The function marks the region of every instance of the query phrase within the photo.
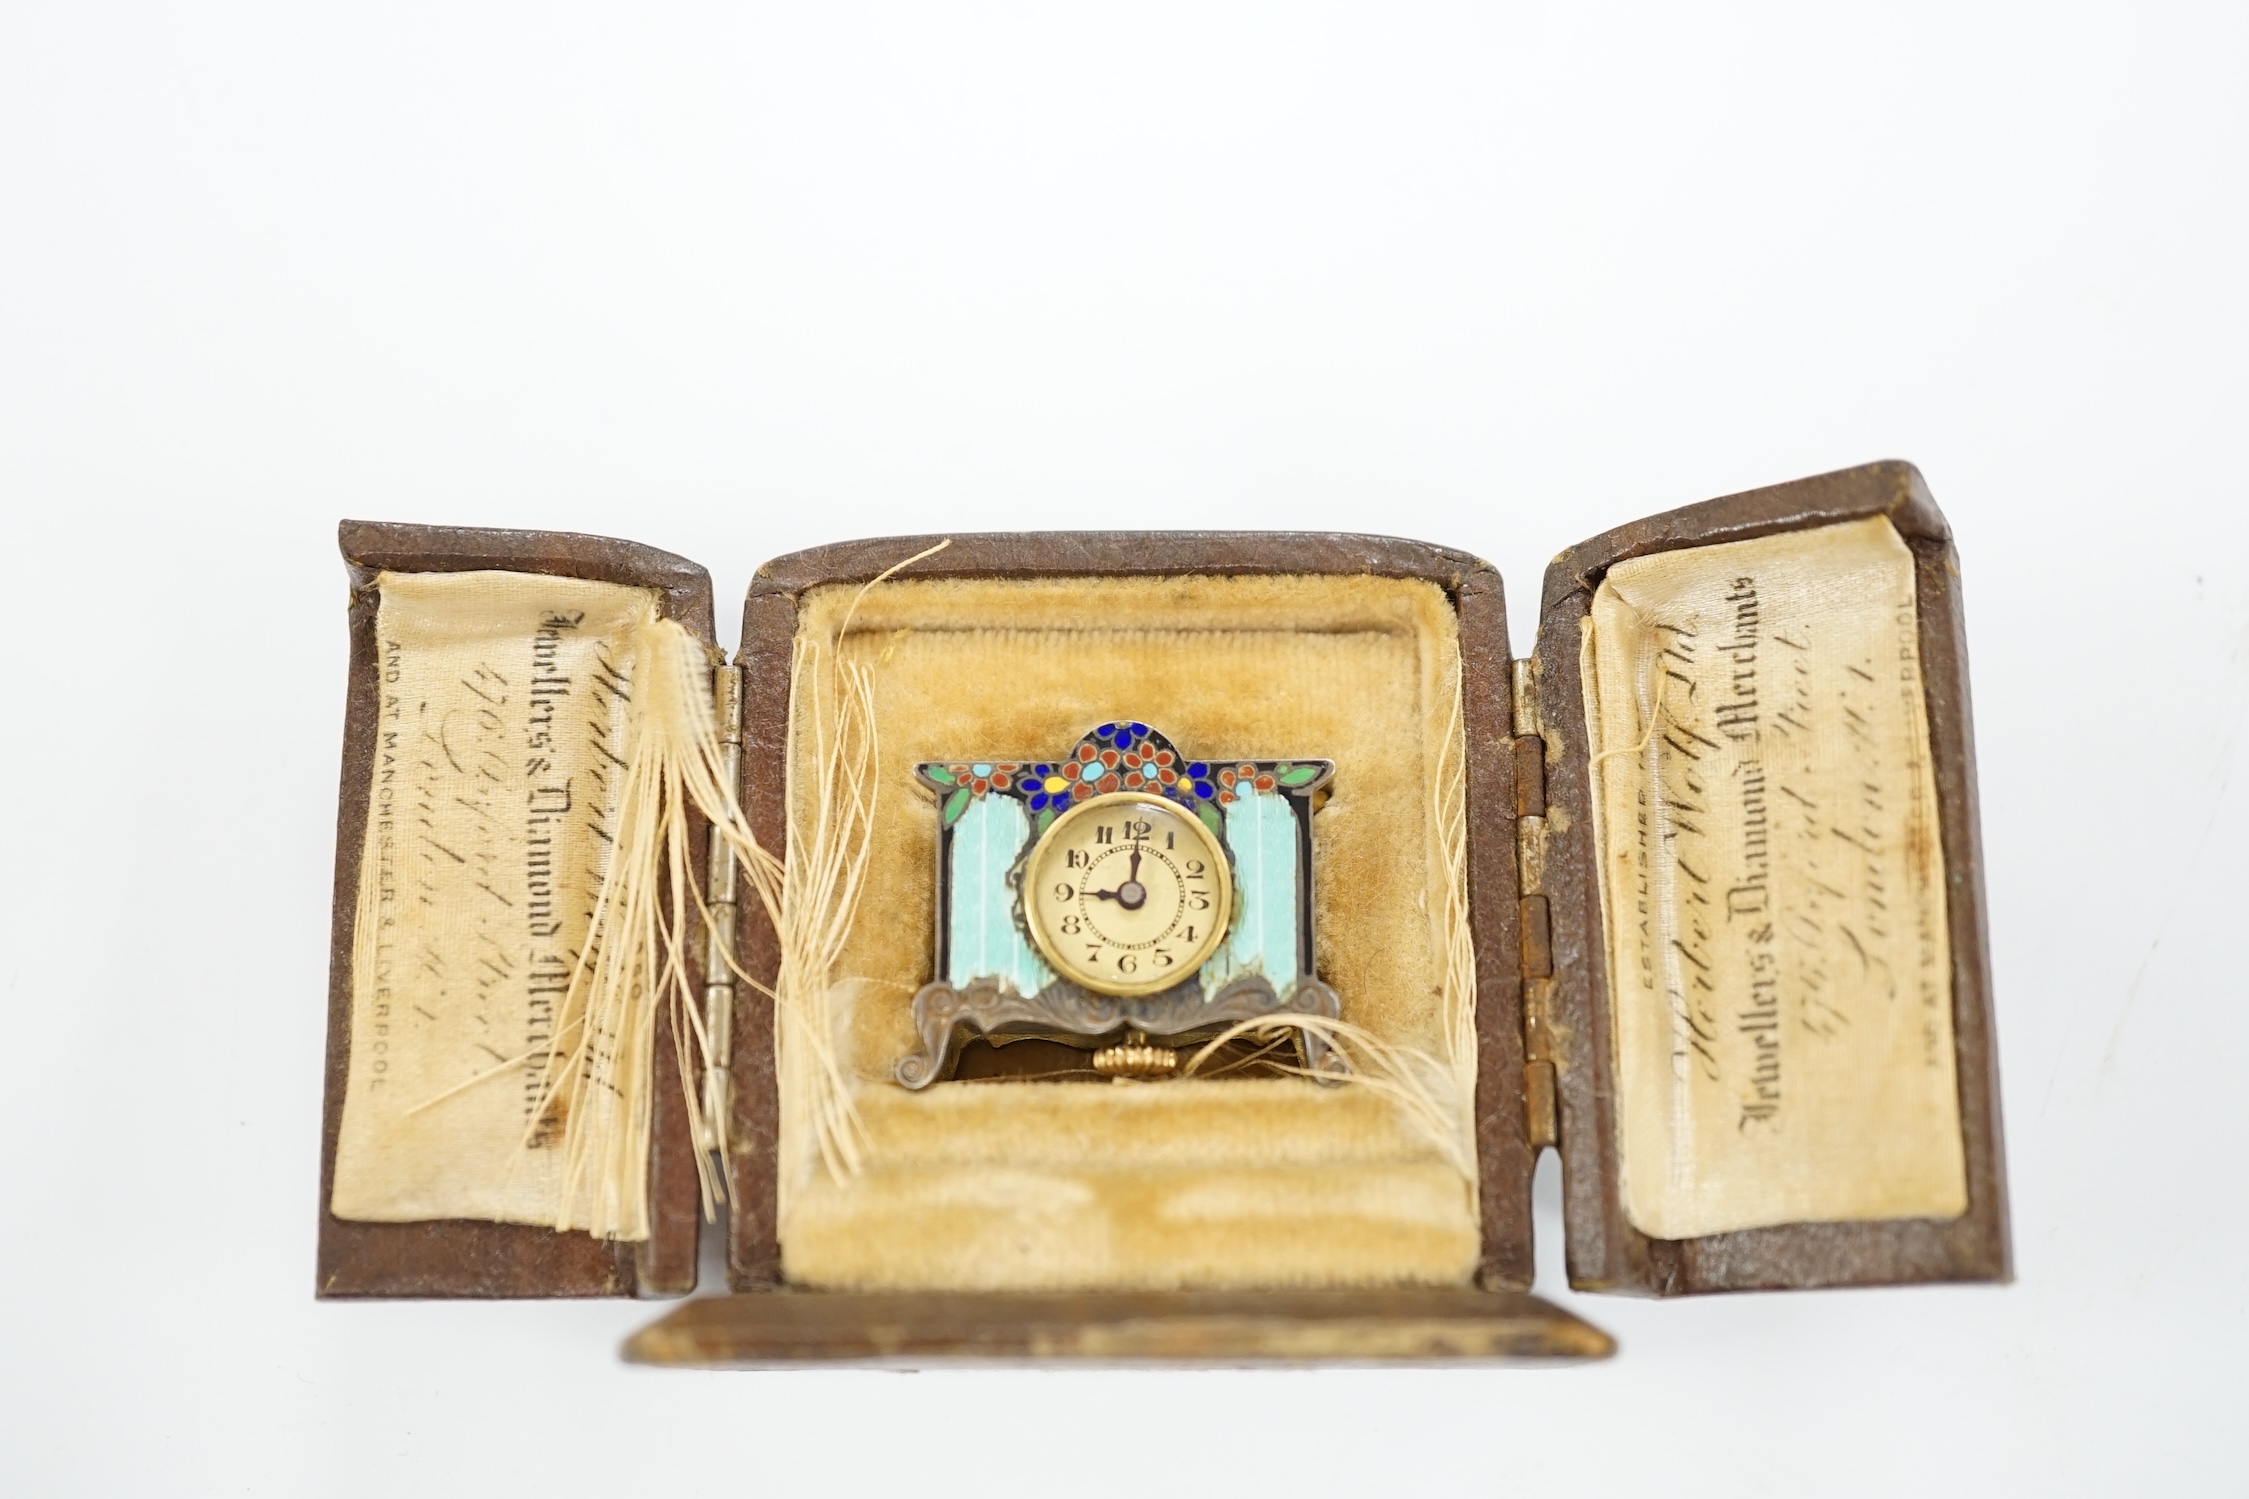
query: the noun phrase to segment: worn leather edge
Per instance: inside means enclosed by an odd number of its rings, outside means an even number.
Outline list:
[[[905,558],[946,541],[945,550],[914,565],[911,575],[919,578],[986,577],[1356,574],[1437,581],[1454,593],[1469,576],[1492,568],[1471,554],[1411,539],[1338,533],[1254,532],[1122,532],[935,534],[847,541],[793,553],[768,561],[754,576],[749,595],[795,595],[826,584],[863,582]]]
[[[1883,462],[1691,506],[1611,531],[1559,555],[1547,572],[1539,637],[1541,715],[1548,739],[1548,887],[1553,928],[1557,1058],[1568,1273],[1577,1289],[1668,1296],[1722,1291],[2008,1279],[2011,1262],[1964,632],[1957,562],[1945,523],[1918,472],[1905,463]],[[1580,678],[1580,623],[1607,568],[1626,558],[1875,516],[1889,515],[1915,555],[1923,664],[1948,892],[1959,1091],[1970,1205],[1962,1219],[1789,1225],[1678,1241],[1651,1240],[1630,1225],[1621,1203],[1606,955],[1591,818],[1587,736]]]
[[[1487,1290],[1527,1290],[1535,1277],[1530,1194],[1536,1162],[1524,1099],[1524,1040],[1512,694],[1513,667],[1502,582],[1496,570],[1482,565],[1453,590],[1460,631],[1462,708],[1467,792],[1469,910],[1476,955],[1478,1057],[1474,1120],[1478,1166],[1482,1246],[1477,1282]]]
[[[665,613],[708,642],[712,641],[713,596],[707,572],[685,559],[637,544],[571,534],[346,521],[339,525],[339,543],[351,578],[349,681],[339,790],[320,1175],[316,1294],[323,1298],[527,1298],[682,1294],[694,1287],[700,1198],[669,1021],[659,1025],[650,1175],[652,1238],[639,1246],[529,1226],[453,1219],[414,1223],[362,1223],[336,1219],[329,1211],[349,1052],[353,929],[376,729],[376,574],[383,570],[442,572],[492,569],[550,574],[659,589]],[[690,940],[691,976],[700,985],[702,943]],[[708,828],[698,817],[690,829],[697,846],[705,846]]]
[[[780,967],[779,937],[761,900],[746,897],[738,907],[738,956],[749,983],[737,983],[733,1035],[729,1171],[728,1283],[737,1291],[768,1291],[782,1284],[778,1210],[779,1107],[772,990]],[[742,676],[742,752],[738,797],[759,845],[779,859],[787,856],[786,778],[789,707],[797,607],[795,596],[760,593],[753,587],[746,599],[738,661]]]
[[[1452,1364],[1465,1361],[1570,1362],[1609,1357],[1616,1346],[1606,1334],[1540,1298],[1520,1293],[1431,1288],[1371,1291],[996,1293],[795,1293],[703,1298],[688,1302],[629,1339],[623,1353],[630,1362],[676,1367],[731,1368],[847,1363],[913,1367],[919,1363],[1026,1359],[1074,1364],[1159,1363],[1170,1367],[1313,1363]]]
[[[1607,570],[1622,560],[1681,547],[1741,540],[1880,514],[1887,515],[1903,537],[1950,543],[1950,531],[1917,468],[1901,460],[1885,460],[1690,505],[1620,526],[1567,549],[1554,557],[1545,574],[1541,615],[1562,598],[1580,589],[1590,594]]]
[[[1432,581],[1446,590],[1460,613],[1468,795],[1471,927],[1478,952],[1480,1283],[1494,1290],[1528,1287],[1533,1274],[1530,1190],[1533,1163],[1524,1116],[1509,657],[1503,593],[1497,571],[1470,553],[1394,538],[1298,533],[1099,533],[968,534],[909,570],[907,577],[1009,577],[1247,575],[1368,575]],[[784,841],[788,676],[801,593],[823,585],[863,583],[946,537],[925,536],[853,541],[783,556],[760,567],[745,599],[741,653],[745,671],[742,800],[761,845],[778,852]],[[730,1281],[738,1291],[767,1290],[782,1285],[776,1190],[778,1103],[774,1077],[772,1001],[757,985],[771,985],[778,970],[778,941],[762,910],[747,902],[742,923],[744,963],[755,982],[737,991]]]
[[[659,589],[667,596],[664,613],[707,642],[716,642],[713,592],[708,570],[687,558],[643,544],[579,533],[427,525],[347,519],[339,523],[339,546],[351,571],[354,589],[369,583],[379,570],[447,572],[485,570],[530,572]]]

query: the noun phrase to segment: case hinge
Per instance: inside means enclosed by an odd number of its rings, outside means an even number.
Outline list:
[[[1537,700],[1538,663],[1535,657],[1513,660],[1511,675],[1511,702],[1515,734],[1519,737],[1540,735],[1542,731]]]
[[[1520,907],[1520,969],[1523,985],[1526,1122],[1529,1142],[1534,1150],[1558,1144],[1558,1099],[1551,1026],[1552,934],[1549,904],[1545,889],[1547,826],[1545,790],[1546,747],[1538,712],[1536,659],[1512,662],[1513,757]]]
[[[727,843],[714,834],[709,843],[706,893],[708,927],[705,959],[704,1026],[708,1049],[702,1099],[705,1127],[704,1150],[726,1151],[732,1104],[730,1069],[736,982],[735,971],[738,896],[737,864]],[[740,666],[721,664],[713,674],[714,704],[726,786],[730,792],[739,786],[742,750],[742,699]]]

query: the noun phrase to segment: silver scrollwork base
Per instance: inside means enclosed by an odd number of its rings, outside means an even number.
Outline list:
[[[951,1074],[962,1045],[973,1033],[988,1037],[1039,1037],[1072,1043],[1102,1040],[1130,1032],[1185,1042],[1204,1039],[1235,1023],[1283,1013],[1340,1019],[1340,998],[1316,978],[1301,978],[1283,997],[1263,975],[1244,975],[1231,980],[1206,1000],[1195,979],[1153,996],[1130,998],[1095,994],[1061,981],[1028,998],[992,979],[979,979],[958,990],[945,982],[928,983],[913,997],[912,1018],[921,1049],[899,1060],[893,1069],[897,1082],[918,1091]],[[1310,1029],[1293,1027],[1304,1066],[1316,1075],[1341,1070],[1342,1060]]]

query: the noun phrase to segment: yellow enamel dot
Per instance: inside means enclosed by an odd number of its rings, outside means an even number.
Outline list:
[[[1050,775],[1044,779],[1042,790],[1052,793],[1063,791],[1069,784],[1064,778],[1058,775]]]

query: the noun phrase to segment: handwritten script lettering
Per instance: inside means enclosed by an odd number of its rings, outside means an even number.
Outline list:
[[[1651,1237],[1681,1238],[1787,1222],[1958,1216],[1966,1202],[1955,1081],[1943,868],[1918,647],[1913,558],[1886,519],[1875,519],[1756,540],[1656,554],[1614,567],[1597,593],[1585,636],[1584,668],[1619,1074],[1619,1113],[1627,1214]]]
[[[624,734],[623,641],[655,608],[645,589],[512,573],[383,574],[377,621],[378,701],[369,819],[362,854],[350,1058],[331,1209],[341,1218],[387,1222],[450,1218],[552,1223],[559,1191],[554,1146],[566,1122],[543,1098],[558,1017],[583,945],[604,870]]]

